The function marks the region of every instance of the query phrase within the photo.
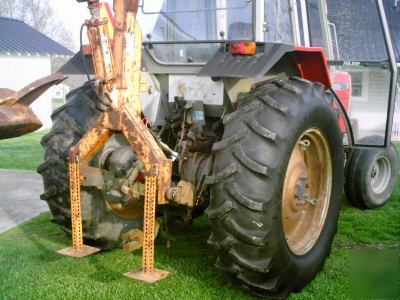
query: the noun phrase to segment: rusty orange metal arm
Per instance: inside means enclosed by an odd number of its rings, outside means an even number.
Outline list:
[[[113,133],[111,130],[104,126],[105,121],[104,114],[99,117],[94,126],[82,137],[82,138],[75,146],[71,148],[69,154],[70,158],[70,162],[85,162],[91,159],[105,143],[109,140]]]
[[[133,147],[136,153],[144,166],[146,172],[150,172],[155,166],[158,174],[151,174],[157,176],[158,180],[158,204],[163,204],[167,203],[166,194],[167,191],[170,186],[172,170],[172,161],[166,157],[164,153],[147,128],[134,110],[130,105],[126,104],[124,107],[121,122],[122,131],[127,140]]]

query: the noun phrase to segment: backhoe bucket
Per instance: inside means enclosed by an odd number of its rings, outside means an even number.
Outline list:
[[[30,107],[23,105],[14,105],[9,107],[7,106],[0,106],[0,139],[4,139],[11,138],[23,135],[34,131],[40,128],[42,125],[41,121],[38,118],[33,112]]]
[[[52,86],[58,84],[67,78],[64,74],[58,72],[40,79],[34,82],[17,92],[9,89],[0,89],[0,140],[10,138],[17,137],[34,131],[38,129],[42,126],[41,122],[29,106],[32,103],[37,99]]]

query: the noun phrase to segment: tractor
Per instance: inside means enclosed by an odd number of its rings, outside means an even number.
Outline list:
[[[43,178],[45,191],[41,198],[48,203],[55,223],[72,236],[73,246],[59,252],[67,255],[84,256],[102,250],[123,247],[128,250],[143,248],[143,267],[126,275],[150,283],[169,275],[154,268],[154,240],[160,227],[167,228],[172,219],[190,224],[194,218],[206,214],[211,224],[211,232],[208,242],[216,251],[216,267],[226,274],[226,278],[236,286],[257,295],[280,298],[302,289],[319,273],[330,253],[337,226],[343,190],[351,204],[362,209],[372,209],[384,205],[392,195],[398,176],[398,154],[390,140],[397,78],[397,67],[383,1],[345,1],[340,3],[372,3],[367,11],[375,23],[375,38],[380,44],[380,58],[375,60],[355,57],[350,60],[340,58],[346,51],[338,41],[346,27],[331,22],[328,0],[197,0],[189,1],[167,0],[114,0],[114,14],[104,18],[100,4],[97,0],[77,0],[88,4],[91,16],[82,27],[81,36],[87,27],[89,45],[84,46],[81,37],[81,52],[67,64],[74,64],[89,78],[85,84],[69,93],[66,104],[52,113],[53,128],[41,141],[45,151],[44,163],[37,168]],[[356,71],[365,68],[379,74],[385,85],[379,103],[384,112],[381,123],[368,127],[352,109],[357,106],[349,101],[349,95],[357,95]],[[365,12],[354,7],[346,10],[348,18],[354,20]],[[359,36],[369,33],[359,26]],[[339,95],[347,95],[347,100],[340,99]]]

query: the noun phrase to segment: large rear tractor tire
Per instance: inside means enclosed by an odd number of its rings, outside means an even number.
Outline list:
[[[352,205],[361,209],[372,209],[384,206],[390,199],[395,189],[399,174],[399,157],[395,145],[392,143],[388,149],[353,149],[347,162],[346,170],[346,179],[345,190],[347,198]],[[383,144],[383,137],[379,136],[371,136],[360,139],[359,143],[364,144]]]
[[[100,115],[100,110],[96,103],[96,96],[88,84],[71,92],[67,97],[67,103],[52,114],[53,126],[49,134],[44,136],[41,143],[45,150],[44,163],[39,166],[37,171],[42,175],[45,191],[40,197],[48,203],[52,215],[52,221],[57,224],[67,233],[71,234],[71,221],[68,167],[68,150],[78,142]],[[83,233],[85,243],[105,249],[111,249],[121,245],[123,233],[142,227],[142,217],[123,218],[107,209],[106,198],[102,191],[94,187],[82,187],[81,193],[83,224]]]
[[[332,95],[326,92],[322,85],[296,78],[263,82],[254,86],[250,92],[239,96],[237,110],[224,118],[225,130],[222,140],[214,145],[215,161],[213,175],[207,180],[211,187],[211,202],[207,212],[212,225],[212,233],[208,242],[217,249],[216,267],[222,270],[233,283],[258,295],[280,298],[285,297],[292,291],[299,291],[317,275],[330,253],[332,241],[335,235],[340,208],[344,177],[343,137],[339,125],[337,112],[332,108]]]

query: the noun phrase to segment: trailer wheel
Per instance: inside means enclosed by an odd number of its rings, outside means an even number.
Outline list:
[[[41,143],[45,150],[44,163],[39,166],[37,170],[42,176],[44,183],[44,192],[40,197],[48,203],[52,216],[52,221],[60,226],[67,234],[71,234],[70,202],[68,168],[68,152],[71,146],[75,145],[100,115],[101,110],[96,104],[94,92],[87,84],[69,93],[67,97],[67,103],[52,114],[53,125],[51,131],[43,137]],[[142,228],[142,217],[125,217],[121,214],[111,212],[107,204],[104,193],[99,189],[92,187],[81,187],[81,193],[84,242],[102,249],[111,249],[121,245],[123,234],[131,230]]]
[[[207,179],[211,187],[211,202],[207,212],[212,225],[212,233],[208,242],[217,249],[216,267],[225,272],[228,279],[238,286],[259,295],[273,297],[284,297],[292,291],[298,291],[314,278],[321,269],[330,251],[338,220],[344,176],[344,161],[342,139],[337,113],[332,107],[332,95],[325,93],[324,87],[298,78],[292,78],[261,83],[254,86],[250,92],[239,96],[237,110],[224,118],[225,130],[222,140],[214,145],[215,161],[213,175]]]
[[[352,205],[361,209],[371,209],[383,206],[387,203],[392,195],[396,185],[399,169],[399,157],[395,145],[391,144],[389,149],[354,149],[351,153],[347,162],[347,170],[345,188],[347,198]],[[379,136],[369,136],[358,141],[362,144],[374,144],[383,142],[383,138]]]

